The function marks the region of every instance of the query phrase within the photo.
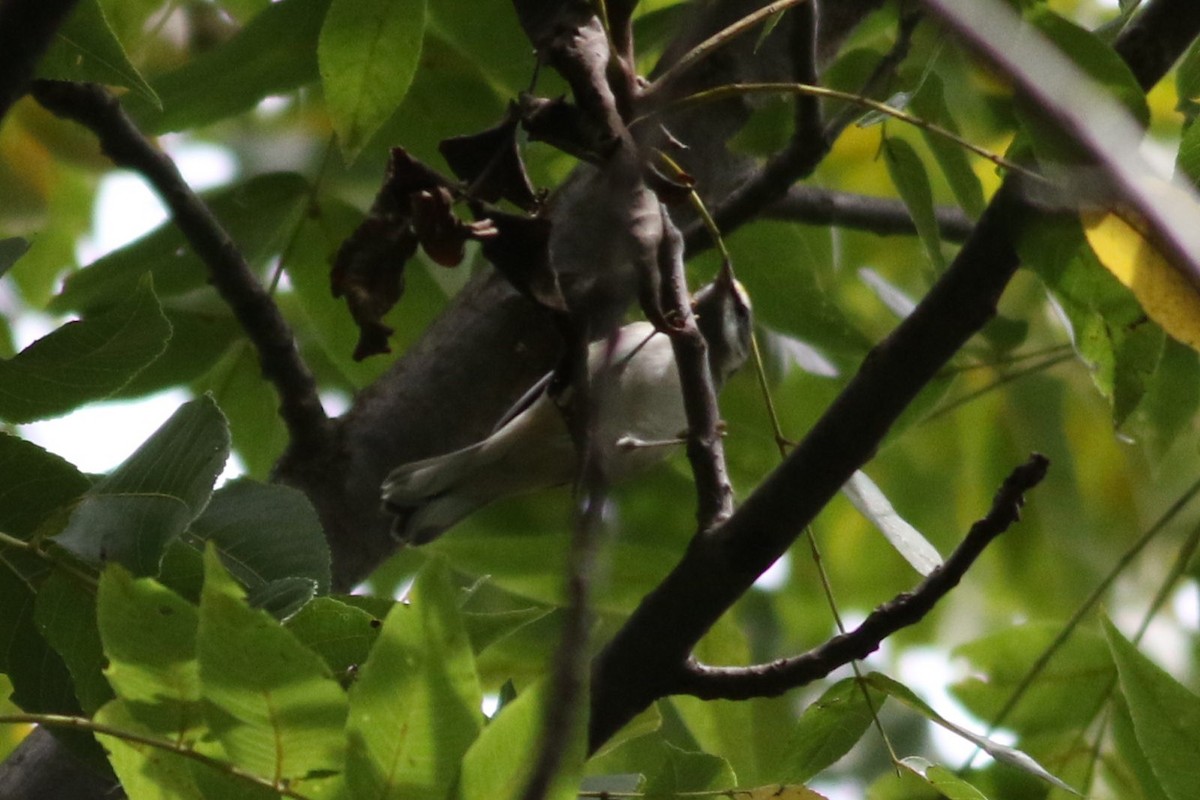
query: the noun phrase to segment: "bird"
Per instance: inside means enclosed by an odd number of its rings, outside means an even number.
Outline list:
[[[383,508],[395,516],[391,533],[400,543],[413,546],[429,543],[477,510],[499,499],[571,483],[578,474],[578,454],[563,410],[571,402],[570,386],[554,393],[549,389],[553,372],[536,383],[485,439],[456,451],[400,465],[391,471],[382,485]],[[680,381],[669,335],[641,320],[621,327],[613,336],[589,345],[588,364],[590,376],[606,379],[593,430],[593,442],[605,448],[607,480],[616,483],[665,459],[682,440],[687,428]],[[749,295],[726,266],[714,280],[695,293],[692,303],[698,327],[706,342],[710,369],[717,390],[746,361],[752,346],[752,314]]]

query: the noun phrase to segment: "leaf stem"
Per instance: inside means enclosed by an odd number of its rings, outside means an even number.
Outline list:
[[[249,772],[237,766],[198,752],[189,746],[137,733],[82,717],[54,714],[19,713],[15,714],[0,714],[0,724],[31,724],[47,727],[65,728],[107,736],[161,750],[195,761],[242,781],[274,792],[281,796],[301,800],[314,800],[309,796],[291,789],[281,782],[276,783]]]

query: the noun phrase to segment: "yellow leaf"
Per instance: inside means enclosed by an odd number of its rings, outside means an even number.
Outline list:
[[[1174,338],[1200,352],[1200,290],[1182,273],[1171,265],[1141,232],[1113,213],[1084,213],[1082,219],[1087,240],[1100,261],[1118,280],[1132,291],[1146,314]]]

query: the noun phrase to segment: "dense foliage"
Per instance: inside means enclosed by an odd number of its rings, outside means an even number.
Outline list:
[[[473,798],[608,796],[959,798],[1200,798],[1200,699],[1196,691],[1200,446],[1200,125],[1200,14],[1189,0],[979,2],[884,0],[586,2],[453,3],[446,0],[0,0],[0,674],[0,751],[37,753],[0,765],[0,797],[36,797],[57,779],[104,797],[116,781],[130,798]],[[753,299],[761,358],[723,387],[718,420],[694,414],[689,451],[628,485],[594,483],[495,503],[428,546],[395,551],[377,495],[389,468],[477,440],[542,372],[571,363],[570,341],[643,314],[688,317],[650,290],[678,224],[694,289],[728,259]],[[24,438],[21,427],[104,400],[134,399],[181,387],[193,397],[108,475],[91,475]],[[118,168],[133,169],[160,193],[173,218],[128,245],[80,263],[99,195]],[[237,167],[228,184],[192,196],[170,157],[200,143],[221,150]],[[50,315],[56,329],[34,343],[17,342],[24,315]],[[218,483],[231,458],[246,474]],[[726,467],[736,514],[721,492]]]

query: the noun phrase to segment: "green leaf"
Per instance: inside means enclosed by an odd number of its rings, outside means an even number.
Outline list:
[[[330,559],[328,545],[315,511],[305,495],[290,487],[242,479],[228,483],[214,494],[206,509],[190,526],[188,540],[202,550],[205,542],[215,546],[228,570],[245,588],[253,590],[280,579],[298,577],[310,580],[321,594],[328,594],[330,583]]]
[[[83,0],[58,32],[57,38],[39,66],[37,77],[80,82],[93,82],[132,89],[147,103],[161,108],[160,101],[154,90],[133,66],[112,29],[98,0]]]
[[[882,673],[870,673],[866,679],[869,685],[882,691],[921,714],[929,720],[975,745],[998,762],[1018,769],[1073,795],[1080,795],[1077,791],[1047,770],[1030,756],[1018,749],[1001,744],[953,723],[941,716],[907,687]]]
[[[171,327],[171,335],[163,354],[139,372],[113,396],[119,398],[140,397],[194,381],[212,368],[233,345],[244,337],[244,332],[231,314],[227,305],[214,295],[207,295],[214,309],[178,308],[186,303],[172,302],[164,305],[162,310]],[[191,299],[206,299],[205,295],[193,295]]]
[[[79,501],[64,531],[53,540],[84,560],[96,564],[114,560],[140,576],[155,575],[167,544],[182,533],[208,502],[216,478],[229,455],[229,439],[225,420],[210,398],[202,397],[183,405],[150,439],[108,476],[100,481]]]
[[[420,57],[425,24],[425,0],[332,0],[321,30],[317,53],[326,102],[346,160],[351,162],[382,124],[400,105],[412,82]]]
[[[1135,735],[1162,788],[1171,800],[1189,800],[1200,796],[1200,698],[1143,655],[1106,619],[1104,627],[1119,676],[1120,684],[1132,718]]]
[[[1200,42],[1193,42],[1188,50],[1177,66],[1175,74],[1176,86],[1176,93],[1179,100],[1179,110],[1195,113],[1195,102],[1200,96]]]
[[[911,214],[920,239],[936,273],[940,274],[945,268],[945,258],[941,248],[940,234],[934,210],[932,190],[924,165],[914,149],[905,141],[893,136],[884,138],[883,149],[887,169],[893,183]]]
[[[286,622],[287,627],[301,643],[321,656],[335,676],[344,677],[366,662],[371,649],[380,634],[381,621],[366,611],[332,597],[318,597],[306,605]]]
[[[158,134],[201,126],[250,109],[265,97],[289,92],[318,79],[316,49],[321,26],[330,0],[283,0],[271,5],[258,14],[233,38],[154,80],[153,86],[162,102],[161,110],[147,103],[134,100],[126,104],[128,109],[145,132]]]
[[[127,298],[147,271],[153,275],[155,291],[162,298],[174,297],[209,287],[209,272],[173,223],[169,221],[140,239],[107,255],[68,278],[61,294],[52,301],[50,309],[58,313],[107,307]],[[252,266],[260,266],[279,253],[294,230],[303,211],[309,189],[306,179],[293,173],[273,173],[254,177],[245,182],[205,196],[206,202]]]
[[[872,708],[867,702],[862,688],[854,678],[847,678],[836,683],[824,692],[821,697],[806,708],[789,736],[782,773],[786,783],[802,783],[806,782],[836,762],[856,744],[871,724]],[[875,696],[875,711],[879,708],[884,697]]]
[[[1145,96],[1128,64],[1119,56],[1111,46],[1089,31],[1050,10],[1044,5],[1038,5],[1026,12],[1026,18],[1091,78],[1105,86],[1143,126],[1149,121],[1149,110]]]
[[[89,489],[91,485],[87,478],[68,462],[36,445],[0,431],[0,532],[28,541],[33,538],[39,527],[52,512],[63,507]]]
[[[197,644],[202,689],[209,725],[228,757],[238,766],[272,780],[290,779],[327,771],[341,771],[344,760],[344,740],[342,732],[347,710],[346,697],[322,660],[269,615],[246,605],[241,588],[222,566],[214,548],[205,552],[205,582],[201,598]]]
[[[148,278],[143,277],[130,287],[131,291],[123,300],[108,310],[86,317],[83,321],[70,322],[31,345],[11,359],[0,361],[0,418],[19,423],[62,414],[88,402],[105,398],[118,390],[147,365],[161,355],[171,334],[170,326],[160,309]]]
[[[287,445],[287,431],[278,413],[279,399],[272,387],[263,380],[261,363],[257,353],[247,340],[242,339],[234,343],[210,371],[194,383],[193,390],[197,393],[207,393],[211,395],[227,418],[234,448],[246,467],[247,472],[256,478],[265,479]]]
[[[111,565],[102,574],[97,594],[97,617],[104,653],[108,660],[105,676],[125,705],[126,712],[155,734],[177,741],[195,741],[201,720],[199,664],[196,653],[198,614],[195,606],[152,579],[136,579],[120,565]]]
[[[1108,682],[1112,679],[1112,665],[1105,644],[1094,631],[1077,629],[1044,668],[1039,679],[1028,691],[1024,699],[1004,722],[1005,726],[1023,735],[1073,731],[1090,723],[1095,710],[1103,700]],[[954,656],[968,662],[970,676],[952,685],[951,691],[972,713],[983,719],[994,719],[1038,658],[1059,634],[1058,626],[1047,624],[1026,624],[1002,630],[960,646],[954,650]],[[1070,693],[1061,691],[1064,684],[1074,687]]]
[[[644,794],[653,796],[670,795],[688,792],[703,792],[729,790],[737,786],[737,779],[731,766],[725,759],[708,753],[688,751],[667,743],[665,749],[666,756],[658,771],[647,776]]]
[[[512,800],[521,796],[533,764],[530,754],[538,751],[544,715],[545,684],[537,684],[523,690],[517,698],[506,704],[489,722],[463,758],[458,787],[458,800]],[[585,755],[585,740],[581,726],[566,748],[563,769],[546,795],[549,800],[572,800],[577,797],[579,774]]]
[[[1164,345],[1162,329],[1146,319],[1145,313],[1131,293],[1100,263],[1084,239],[1078,222],[1072,219],[1043,217],[1026,225],[1018,243],[1018,251],[1024,264],[1034,270],[1051,291],[1070,323],[1073,342],[1078,353],[1091,367],[1092,380],[1103,396],[1111,402],[1115,427],[1121,425],[1140,402],[1158,365]]]
[[[1118,753],[1129,766],[1137,780],[1145,800],[1170,800],[1155,774],[1152,766],[1136,736],[1133,722],[1126,703],[1116,701],[1113,705],[1112,720],[1113,739]]]
[[[1180,144],[1176,160],[1176,171],[1186,177],[1193,187],[1200,186],[1200,124],[1192,123],[1185,128]]]
[[[482,729],[481,694],[470,645],[457,605],[458,597],[443,562],[434,559],[419,573],[407,603],[397,604],[388,615],[378,639],[350,691],[348,785],[355,795],[382,799],[415,796],[440,797],[446,794],[458,773],[460,761]]]
[[[1161,359],[1136,414],[1138,438],[1146,442],[1153,458],[1162,458],[1187,430],[1200,410],[1200,359],[1194,350],[1167,337]]]
[[[98,734],[97,738],[108,753],[110,762],[126,795],[132,798],[154,798],[158,800],[206,800],[206,796],[196,785],[192,772],[197,768],[194,761],[158,747],[121,737]],[[115,729],[152,738],[159,738],[154,730],[143,724],[131,711],[129,704],[120,699],[109,702],[95,714],[95,721]]]
[[[931,762],[921,757],[910,756],[900,760],[900,764],[925,781],[942,795],[950,800],[988,800],[985,795],[945,767]]]
[[[982,215],[986,204],[981,183],[973,168],[969,157],[962,146],[922,129],[923,138],[936,160],[959,204],[968,215],[976,219]],[[955,133],[959,133],[959,128],[945,99],[941,80],[935,73],[925,75],[922,87],[912,98],[912,107],[917,115]]]
[[[112,690],[102,674],[104,658],[96,621],[96,598],[93,590],[81,583],[80,578],[55,570],[39,588],[35,606],[34,619],[42,635],[62,658],[70,671],[75,694],[84,713],[90,715],[113,697]]]
[[[34,712],[75,714],[80,712],[78,701],[74,694],[71,677],[64,661],[47,643],[38,630],[34,617],[36,595],[33,587],[14,572],[10,568],[0,572],[0,607],[4,610],[0,617],[0,671],[9,676],[13,686],[12,701],[25,711]]]

